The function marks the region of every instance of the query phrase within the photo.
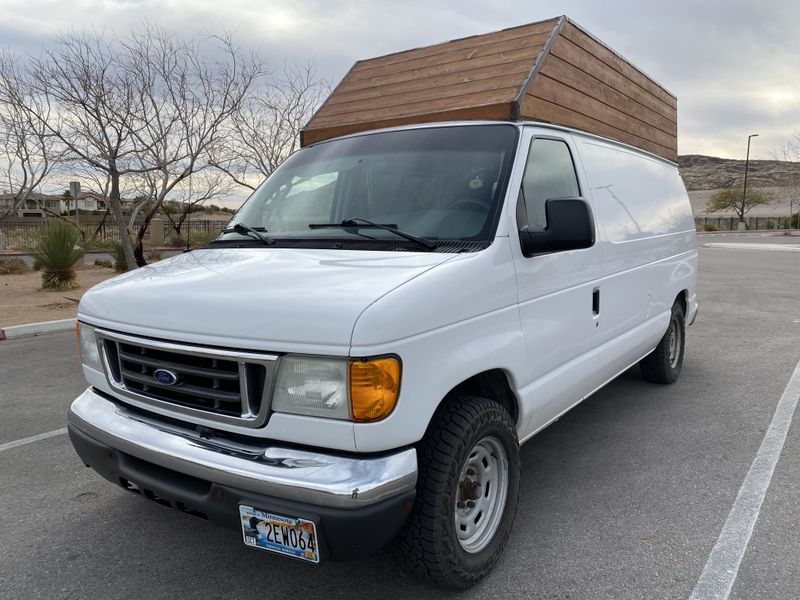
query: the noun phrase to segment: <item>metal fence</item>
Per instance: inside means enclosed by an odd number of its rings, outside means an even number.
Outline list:
[[[39,230],[46,221],[41,219],[22,219],[18,218],[0,221],[0,250],[17,250],[24,251],[35,247]],[[169,246],[183,246],[189,243],[208,241],[227,225],[226,221],[193,220],[183,223],[179,235],[174,229],[170,221],[166,220],[163,222],[165,243]],[[80,221],[81,236],[90,246],[105,247],[119,241],[119,232],[113,219],[87,218]],[[795,229],[800,228],[796,214],[790,223],[789,217],[746,217],[748,230],[766,230]],[[734,231],[738,229],[738,217],[695,217],[695,224],[698,231]],[[134,224],[134,231],[140,226],[141,220]]]
[[[35,247],[40,228],[46,223],[46,219],[36,218],[15,218],[0,221],[0,250],[17,250],[24,251]],[[228,224],[224,221],[192,220],[182,224],[179,236],[174,230],[170,221],[166,219],[163,223],[164,231],[164,239],[168,245],[182,246],[189,242],[200,240],[209,240]],[[114,220],[110,217],[103,222],[102,218],[82,217],[80,224],[81,237],[89,246],[104,247],[120,241],[119,231]],[[143,220],[137,219],[132,230],[136,231]]]
[[[747,216],[745,220],[748,230],[773,230],[798,228],[798,218],[796,213],[791,222],[788,216],[777,216],[769,217],[757,216],[753,217]],[[695,217],[695,224],[698,231],[734,231],[738,229],[738,217]]]

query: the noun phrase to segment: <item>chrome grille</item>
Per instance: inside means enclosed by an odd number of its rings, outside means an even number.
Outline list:
[[[257,427],[265,423],[276,358],[272,355],[214,349],[153,340],[98,330],[98,342],[101,346],[108,381],[112,386],[131,399],[185,415]],[[155,377],[156,370],[168,372],[168,382],[160,381]]]

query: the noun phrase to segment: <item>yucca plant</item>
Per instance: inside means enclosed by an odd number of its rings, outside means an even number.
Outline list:
[[[58,220],[53,220],[41,227],[38,233],[36,247],[32,253],[35,260],[41,267],[43,288],[59,291],[71,290],[80,287],[74,265],[83,256],[84,251],[76,246],[79,239],[78,233],[71,224]]]

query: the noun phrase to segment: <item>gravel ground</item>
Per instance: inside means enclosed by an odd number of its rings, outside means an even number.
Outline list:
[[[77,270],[80,288],[64,292],[41,290],[41,275],[35,272],[19,275],[0,275],[0,328],[22,324],[60,319],[74,318],[77,314],[77,303],[84,292],[98,283],[116,274],[112,269],[88,265]]]

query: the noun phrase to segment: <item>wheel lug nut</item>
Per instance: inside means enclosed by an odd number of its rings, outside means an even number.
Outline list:
[[[475,475],[476,472],[474,468],[468,468],[466,472],[467,475],[471,476]]]
[[[462,509],[465,507],[465,503],[461,501],[460,501],[458,502],[457,503],[457,508]]]
[[[466,502],[466,504],[468,508],[474,508],[475,504],[474,501],[470,500]]]

